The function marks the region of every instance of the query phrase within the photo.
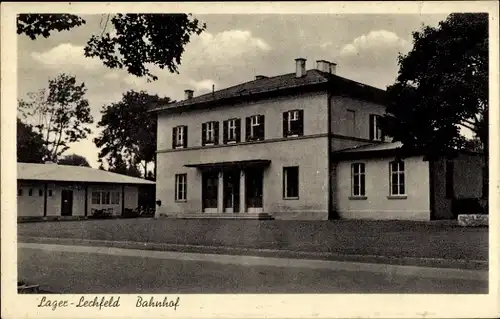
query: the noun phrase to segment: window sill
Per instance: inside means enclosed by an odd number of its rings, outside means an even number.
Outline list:
[[[367,196],[351,196],[350,195],[349,200],[367,200]]]
[[[282,199],[287,200],[297,200],[300,198],[298,197],[285,197]]]
[[[185,203],[188,201],[186,200],[175,200],[176,203]]]
[[[185,147],[181,146],[175,146],[174,149],[182,149]]]
[[[238,142],[234,141],[227,141],[226,144],[235,144]]]
[[[391,196],[387,196],[387,199],[393,200],[406,199],[407,199],[407,195],[389,195]]]

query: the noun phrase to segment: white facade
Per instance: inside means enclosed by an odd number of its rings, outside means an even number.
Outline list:
[[[419,220],[430,220],[429,164],[423,160],[423,156],[404,158],[405,195],[391,196],[390,191],[390,178],[389,164],[395,158],[370,158],[338,162],[337,168],[337,194],[336,192],[337,212],[341,218],[356,219],[396,219]],[[352,166],[355,162],[365,164],[365,170],[364,174],[365,184],[364,196],[353,196],[353,179]]]

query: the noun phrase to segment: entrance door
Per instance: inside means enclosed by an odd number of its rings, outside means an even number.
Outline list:
[[[204,212],[217,212],[218,190],[218,172],[204,172],[202,175],[202,203]]]
[[[239,180],[239,171],[224,171],[224,213],[235,213],[239,212],[239,193],[240,189]]]
[[[263,169],[253,169],[246,171],[246,201],[249,213],[256,212],[262,212],[263,202]]]
[[[61,216],[72,216],[73,191],[71,190],[62,190],[61,197]]]

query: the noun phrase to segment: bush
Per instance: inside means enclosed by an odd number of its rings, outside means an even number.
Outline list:
[[[92,212],[91,218],[101,219],[110,218],[112,217],[112,213],[109,211],[105,209],[93,209]]]
[[[465,198],[461,199],[454,199],[452,202],[452,211],[455,217],[461,214],[488,214],[487,207],[484,207],[484,205],[481,205],[479,198]]]

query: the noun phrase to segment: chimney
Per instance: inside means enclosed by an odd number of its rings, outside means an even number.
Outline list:
[[[329,73],[334,74],[336,74],[336,68],[337,64],[332,62],[330,62],[329,65],[330,69],[329,67]]]
[[[305,76],[306,72],[306,59],[302,58],[297,58],[296,60],[295,58],[296,64],[296,77],[301,77]]]
[[[184,91],[185,95],[185,100],[187,100],[193,98],[193,95],[194,91],[192,90],[188,90],[190,89]]]
[[[269,78],[267,76],[261,75],[256,75],[255,78],[255,80],[259,80]]]
[[[316,62],[317,64],[316,69],[323,72],[330,73],[330,62],[325,60],[317,60]]]

